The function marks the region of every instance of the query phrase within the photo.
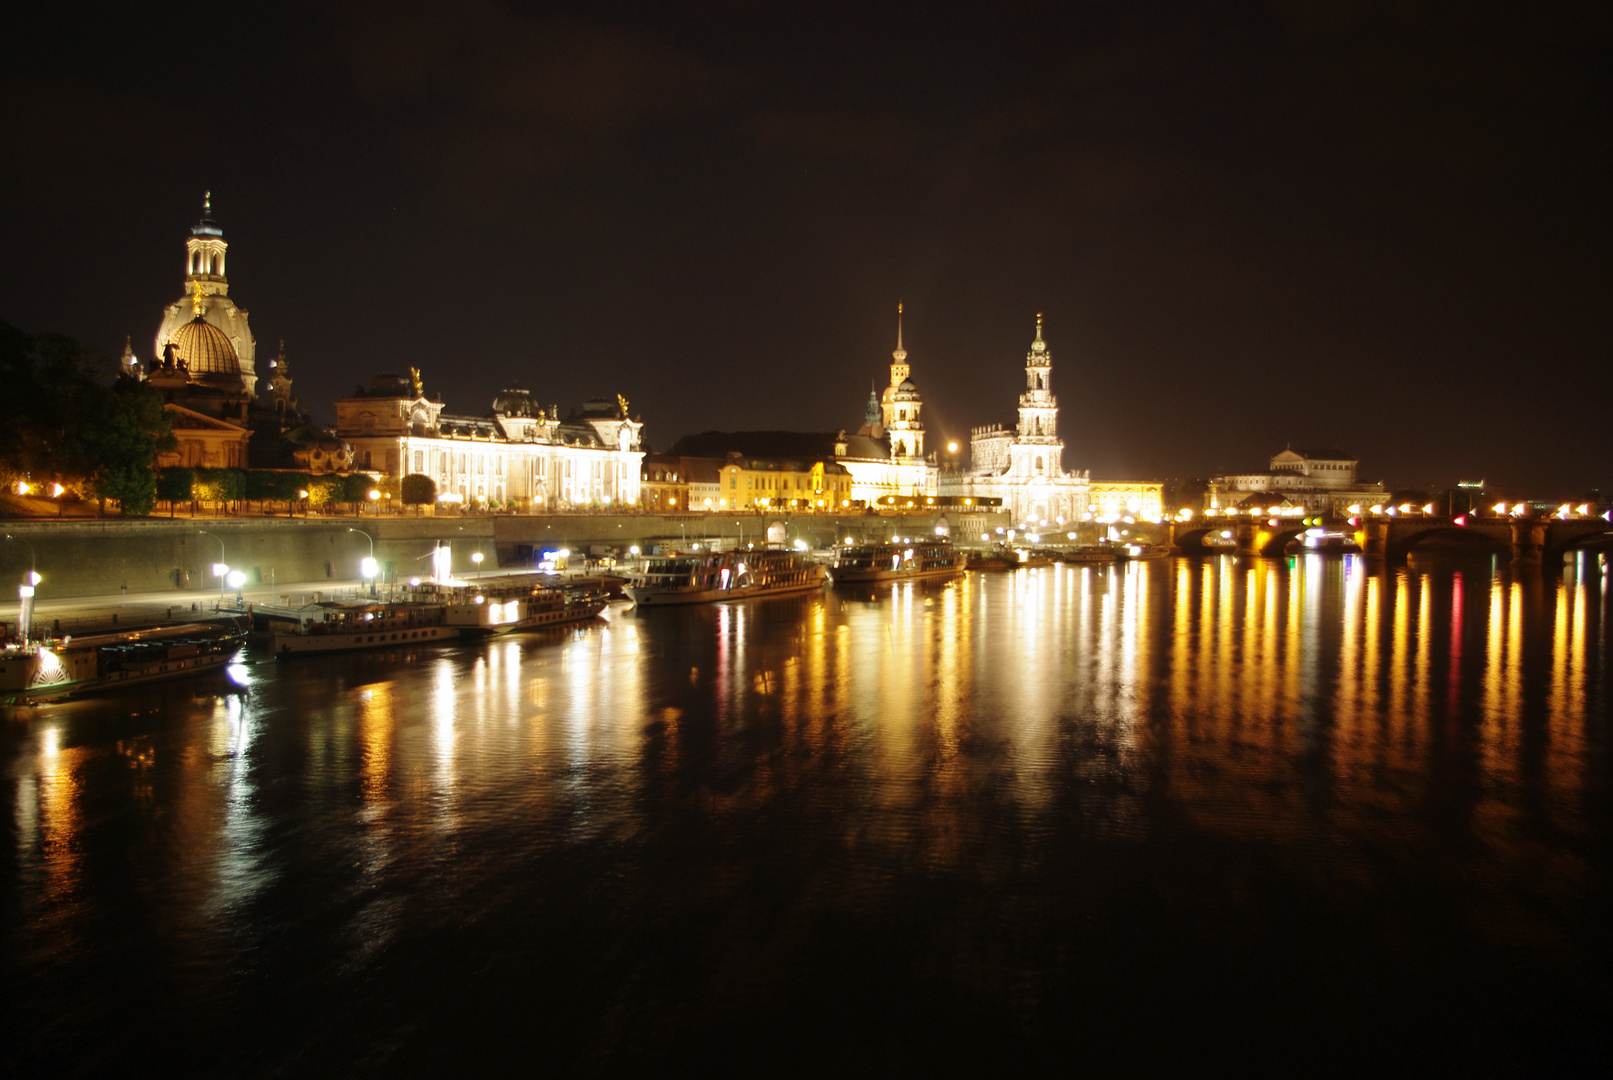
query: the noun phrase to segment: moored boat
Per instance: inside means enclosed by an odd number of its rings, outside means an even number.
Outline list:
[[[460,585],[446,594],[445,625],[458,629],[462,636],[488,636],[570,624],[594,618],[606,607],[609,597],[599,589],[563,588],[550,586],[547,578],[536,575],[522,575],[498,580],[485,585]]]
[[[880,583],[907,580],[927,580],[948,578],[961,574],[965,568],[966,556],[946,541],[934,540],[911,544],[890,543],[853,546],[842,550],[831,576],[836,584]]]
[[[821,589],[829,578],[825,567],[792,550],[766,549],[652,557],[640,581],[626,590],[640,607],[694,604],[801,593]]]
[[[11,645],[0,650],[0,700],[9,703],[58,699],[108,691],[124,686],[200,674],[221,668],[235,658],[246,638],[245,621],[227,617],[206,621],[65,638],[60,641]]]
[[[1167,557],[1172,553],[1172,549],[1166,545],[1132,543],[1128,544],[1116,544],[1116,556],[1121,559],[1142,560],[1157,559]]]
[[[1070,550],[1063,555],[1063,562],[1079,564],[1106,564],[1114,562],[1118,556],[1112,547],[1105,545],[1087,545]]]
[[[447,604],[416,600],[405,602],[345,603],[326,602],[310,605],[302,611],[298,630],[275,632],[272,650],[277,657],[366,650],[381,647],[440,643],[458,639],[461,629],[446,623]]]

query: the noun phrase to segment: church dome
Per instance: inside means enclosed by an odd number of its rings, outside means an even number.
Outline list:
[[[531,417],[539,414],[539,409],[533,400],[529,391],[517,386],[504,389],[493,399],[492,408],[494,413],[502,416]]]
[[[896,387],[895,398],[902,400],[912,400],[917,398],[918,394],[916,385],[911,379],[905,379]]]
[[[241,369],[239,358],[231,341],[223,332],[200,316],[174,330],[167,341],[173,348],[175,362],[184,361],[193,376],[219,374],[240,377]]]

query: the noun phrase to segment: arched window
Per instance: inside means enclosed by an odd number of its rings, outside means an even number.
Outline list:
[[[1044,461],[1041,456],[1037,456],[1035,460],[1035,470],[1037,474],[1041,474],[1044,469]]]

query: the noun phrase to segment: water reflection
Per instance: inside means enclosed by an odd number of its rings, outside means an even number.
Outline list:
[[[1583,856],[1587,801],[1606,797],[1592,720],[1607,715],[1607,572],[1597,555],[1578,555],[1560,575],[1461,562],[1374,569],[1358,558],[1305,555],[1283,560],[1202,559],[1037,569],[757,603],[631,613],[568,632],[251,669],[237,689],[177,689],[35,713],[9,734],[15,897],[25,979],[51,954],[77,962],[127,935],[149,935],[166,963],[209,986],[245,977],[340,987],[381,965],[408,985],[421,945],[486,919],[515,945],[551,931],[550,907],[562,907],[573,925],[646,935],[668,911],[711,915],[715,929],[688,930],[734,966],[714,977],[739,999],[768,979],[759,956],[797,970],[820,920],[885,909],[892,934],[915,921],[964,950],[1005,911],[1122,910],[1178,874],[1203,882],[1171,852],[1249,843],[1277,868],[1339,888],[1388,890],[1398,877],[1454,857],[1473,924],[1511,940],[1570,940],[1555,919],[1594,875]],[[1155,850],[1139,881],[1108,897],[1116,850]],[[971,883],[945,922],[910,896],[940,882]],[[1057,930],[1012,946],[1032,957],[1071,946],[1066,923]],[[292,956],[310,950],[322,966],[312,979]]]

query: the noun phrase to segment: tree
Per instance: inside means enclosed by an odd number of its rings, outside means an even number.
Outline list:
[[[375,488],[375,480],[366,474],[360,473],[353,473],[341,478],[342,483],[340,496],[338,501],[349,504],[360,504],[367,500],[369,491]]]
[[[172,519],[175,503],[192,500],[196,477],[195,473],[192,469],[181,466],[159,469],[156,474],[156,498],[169,503],[170,515]]]
[[[306,473],[277,471],[269,474],[271,478],[271,492],[270,497],[278,501],[285,501],[289,515],[292,511],[293,501],[300,497],[299,492],[307,490],[311,479]]]
[[[405,506],[416,506],[417,517],[419,513],[418,508],[423,505],[434,505],[437,497],[437,485],[431,477],[425,474],[414,473],[403,476],[400,487],[401,501]]]
[[[260,511],[264,509],[263,503],[274,497],[275,473],[267,470],[255,469],[246,471],[244,486],[244,497],[249,501],[258,500]]]
[[[343,488],[342,478],[334,475],[323,475],[311,479],[307,488],[309,492],[308,502],[311,506],[323,509],[340,501]]]
[[[197,478],[196,497],[204,501],[210,501],[226,512],[243,498],[246,488],[246,471],[236,468],[210,468],[199,470]]]
[[[106,498],[116,499],[123,516],[147,516],[156,504],[155,462],[158,454],[177,445],[161,394],[148,385],[130,377],[121,377],[109,388],[83,389],[85,403],[96,402],[96,422],[84,424],[78,438],[81,443],[82,465],[104,508]]]

